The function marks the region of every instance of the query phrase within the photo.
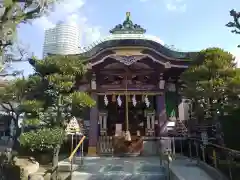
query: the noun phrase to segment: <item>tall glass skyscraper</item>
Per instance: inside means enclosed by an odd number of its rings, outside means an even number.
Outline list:
[[[43,57],[47,56],[47,54],[58,54],[62,55],[75,54],[79,53],[80,49],[79,47],[80,45],[81,35],[79,26],[76,24],[71,24],[60,22],[56,25],[56,27],[49,29],[45,31],[45,36],[43,48]]]

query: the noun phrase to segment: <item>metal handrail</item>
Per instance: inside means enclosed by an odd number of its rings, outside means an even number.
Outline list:
[[[170,150],[170,154],[174,160],[175,156],[175,152],[176,154],[175,148],[173,148],[173,146],[178,145],[177,155],[178,154],[182,156],[187,156],[191,159],[196,159],[197,164],[201,166],[203,168],[209,173],[213,176],[218,176],[224,179],[235,180],[239,180],[240,174],[240,151],[229,148],[216,144],[212,142],[206,142],[201,139],[194,137],[170,137],[170,140],[172,148]],[[211,170],[210,166],[214,168],[215,168],[216,171]],[[183,143],[184,141],[188,143]]]
[[[86,136],[83,136],[76,147],[75,148],[71,153],[68,159],[70,160],[68,161],[72,161],[73,158],[79,148],[83,142],[85,140]]]
[[[235,150],[230,148],[227,148],[227,147],[216,144],[209,142],[206,144],[213,146],[217,148],[223,149],[224,150],[233,152],[238,153],[240,154],[240,151],[239,150]],[[202,143],[204,142],[200,139],[194,138],[186,138],[189,140],[197,141]]]

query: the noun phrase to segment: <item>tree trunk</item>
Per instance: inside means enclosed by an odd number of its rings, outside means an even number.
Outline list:
[[[54,149],[53,153],[52,162],[52,171],[51,180],[57,180],[58,172],[58,162],[60,149],[60,145],[59,145]]]
[[[16,118],[15,120],[14,118],[15,132],[15,136],[13,138],[13,147],[11,147],[15,150],[19,150],[20,146],[20,143],[18,139],[21,134],[21,128],[19,128],[18,123],[18,118]]]

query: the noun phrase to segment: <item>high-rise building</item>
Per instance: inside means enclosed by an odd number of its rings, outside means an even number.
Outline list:
[[[60,22],[56,25],[56,27],[49,29],[45,31],[45,36],[43,48],[43,57],[47,56],[49,54],[58,54],[62,55],[75,54],[79,53],[80,49],[79,50],[81,35],[79,26],[75,24],[71,24]]]

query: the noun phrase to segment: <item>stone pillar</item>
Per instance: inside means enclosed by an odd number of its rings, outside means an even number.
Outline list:
[[[97,147],[98,135],[98,104],[98,97],[96,93],[94,92],[92,92],[91,97],[96,101],[96,105],[90,109],[90,123],[89,136],[89,140],[88,155],[91,156],[96,156]]]

